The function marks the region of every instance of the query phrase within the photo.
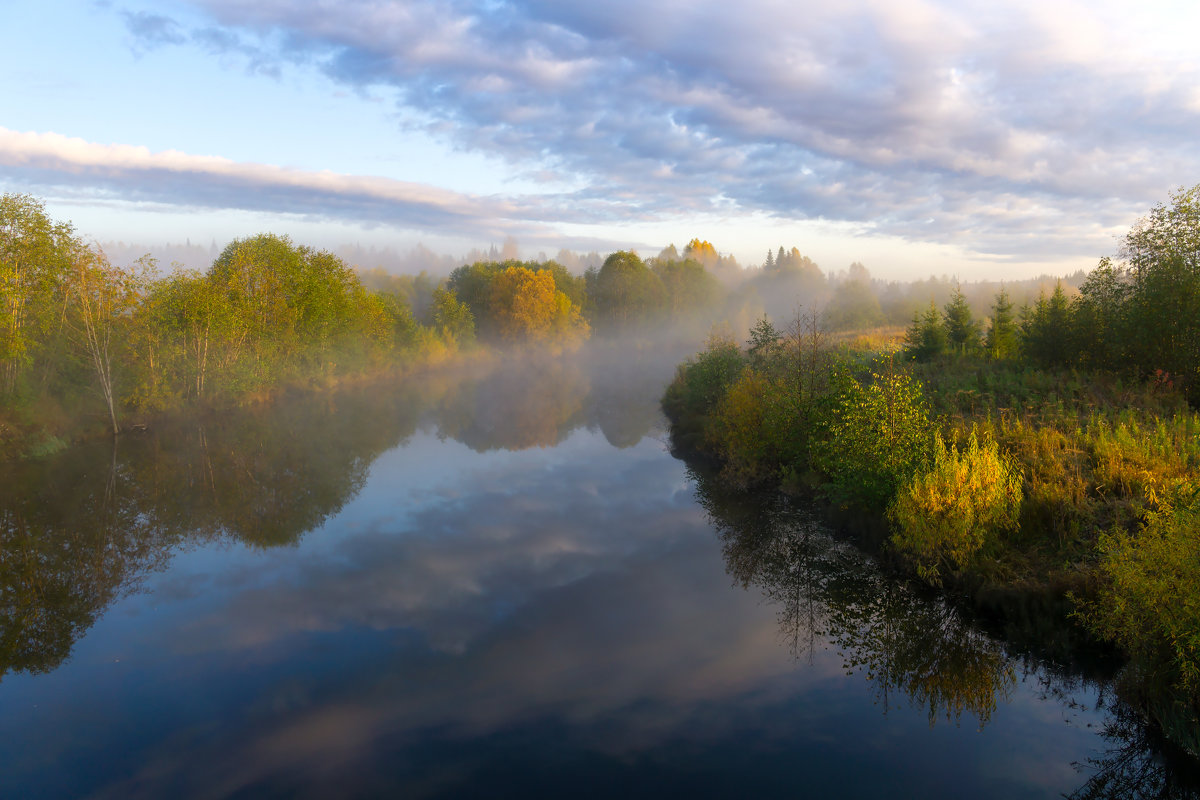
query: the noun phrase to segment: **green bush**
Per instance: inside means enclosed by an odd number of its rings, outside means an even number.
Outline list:
[[[932,468],[916,475],[902,488],[889,508],[888,515],[894,527],[891,542],[902,552],[914,560],[920,576],[936,583],[942,563],[961,570],[995,532],[1017,528],[1022,492],[1020,475],[1010,462],[1000,454],[997,443],[989,438],[981,445],[974,429],[965,447],[947,446],[940,434],[934,436]]]
[[[820,441],[815,448],[817,465],[829,480],[825,490],[836,501],[883,510],[901,485],[927,462],[932,429],[927,406],[920,384],[904,373],[872,374],[872,381],[864,384],[845,374],[837,379],[840,384],[831,397]]]
[[[702,449],[710,438],[706,433],[709,416],[725,396],[728,389],[741,374],[745,361],[737,343],[723,333],[715,332],[710,336],[705,350],[678,367],[676,376],[662,397],[662,408],[672,423],[672,437],[676,443],[687,449]]]
[[[724,463],[724,475],[735,483],[743,485],[777,480],[785,467],[806,468],[807,431],[803,430],[805,416],[802,412],[800,398],[794,383],[747,368],[729,388],[713,413],[708,432],[711,441]]]
[[[1200,590],[1200,503],[1166,513],[1153,515],[1137,534],[1118,530],[1101,537],[1102,570],[1108,584],[1095,600],[1081,604],[1081,615],[1096,633],[1119,644],[1155,682],[1169,685],[1191,697],[1191,706],[1200,708]]]

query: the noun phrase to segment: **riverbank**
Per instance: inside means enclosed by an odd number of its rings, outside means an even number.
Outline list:
[[[1058,629],[1073,621],[1126,654],[1125,688],[1183,745],[1199,753],[1200,671],[1200,551],[1194,537],[1200,482],[1200,419],[1178,391],[1161,381],[1141,382],[1114,373],[1040,369],[1013,361],[954,355],[919,364],[904,358],[895,346],[834,344],[813,335],[786,338],[759,326],[745,348],[719,337],[682,366],[663,400],[675,447],[682,453],[700,453],[720,464],[720,480],[740,489],[771,487],[815,497],[840,527],[852,527],[896,568],[928,584],[948,589],[990,615],[1052,614]]]
[[[329,394],[347,388],[419,378],[437,373],[478,370],[505,357],[500,351],[484,346],[476,346],[466,350],[451,351],[444,348],[426,351],[407,359],[381,363],[369,369],[294,377],[244,394],[185,400],[164,408],[125,408],[119,414],[122,435],[194,418],[201,419],[233,409],[267,405],[283,398],[305,394]],[[82,443],[113,437],[111,422],[99,398],[72,398],[68,400],[44,396],[32,401],[0,408],[0,461],[45,457]]]

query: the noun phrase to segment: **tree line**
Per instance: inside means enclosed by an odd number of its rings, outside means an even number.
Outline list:
[[[925,311],[914,316],[905,339],[906,352],[917,361],[931,361],[948,353],[1025,361],[1042,368],[1075,368],[1123,371],[1181,388],[1193,403],[1200,402],[1200,190],[1200,186],[1174,193],[1169,204],[1159,204],[1124,237],[1116,259],[1106,257],[1088,274],[1074,297],[1069,298],[1060,281],[1049,294],[1042,292],[1036,301],[1017,308],[1003,287],[995,296],[987,324],[976,318],[959,288],[940,311],[933,302]]]
[[[221,404],[259,395],[284,385],[319,382],[443,358],[478,345],[574,347],[596,331],[616,335],[695,314],[712,315],[725,296],[723,287],[698,259],[714,255],[711,244],[694,241],[682,253],[643,261],[634,252],[617,252],[579,276],[557,262],[479,261],[456,268],[446,280],[356,272],[337,256],[269,233],[231,241],[204,271],[177,268],[163,275],[148,256],[129,265],[112,264],[101,248],[82,239],[70,224],[50,219],[40,199],[9,193],[0,197],[0,448],[40,429],[48,433],[79,430],[78,420],[103,416],[112,432],[120,432],[123,415],[161,412],[197,404]]]

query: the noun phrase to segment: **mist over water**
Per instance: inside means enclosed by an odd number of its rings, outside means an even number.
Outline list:
[[[0,797],[447,796],[778,795],[874,797],[890,791],[933,797],[1124,796],[1114,775],[1185,796],[1186,787],[1113,698],[1102,669],[1067,667],[1035,653],[1016,654],[945,602],[897,582],[799,508],[776,497],[733,497],[670,454],[658,400],[678,361],[696,346],[596,342],[569,356],[498,360],[470,370],[446,370],[182,422],[67,451],[52,459],[1,465],[0,738]]]

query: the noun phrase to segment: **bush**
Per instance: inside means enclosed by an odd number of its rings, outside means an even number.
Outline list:
[[[662,400],[662,408],[672,423],[672,439],[686,449],[698,449],[705,444],[705,432],[709,415],[723,399],[729,387],[742,372],[745,362],[737,343],[727,336],[714,332],[710,337],[705,350],[678,367],[676,376],[667,389]]]
[[[830,480],[825,490],[834,500],[882,510],[900,487],[927,461],[932,428],[921,385],[903,373],[873,374],[871,383],[864,384],[848,376],[840,377],[841,385],[832,397],[822,437],[817,447],[817,465]]]
[[[770,377],[748,367],[729,388],[714,412],[708,430],[709,437],[724,462],[724,475],[735,483],[744,485],[779,479],[782,467],[804,467],[807,435],[803,428],[799,394],[784,380]]]
[[[1095,601],[1081,604],[1080,614],[1096,633],[1119,644],[1156,683],[1167,684],[1191,697],[1191,705],[1200,710],[1200,582],[1200,503],[1152,516],[1136,535],[1119,530],[1101,537],[1102,570],[1108,584]]]
[[[934,436],[932,469],[917,475],[899,492],[887,513],[894,527],[891,543],[916,562],[919,575],[936,583],[942,563],[961,570],[994,532],[1016,529],[1022,496],[1020,476],[1007,459],[1001,456],[996,441],[988,439],[981,445],[974,429],[965,447],[947,446],[939,433]]]

